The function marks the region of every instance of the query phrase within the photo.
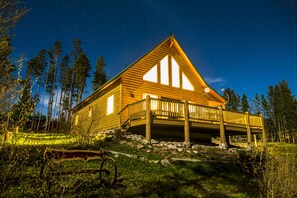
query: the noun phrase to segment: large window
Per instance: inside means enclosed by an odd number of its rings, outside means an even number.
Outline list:
[[[191,83],[190,81],[184,73],[182,73],[182,88],[187,90],[194,91],[194,87]]]
[[[110,96],[109,96],[107,100],[107,115],[108,115],[114,112],[114,95]]]
[[[180,85],[180,72],[178,63],[177,63],[173,57],[172,58],[172,86],[174,87],[178,87],[179,89]]]
[[[168,85],[169,85],[169,72],[168,59],[168,55],[166,56],[161,60],[160,65],[160,70],[161,84]]]
[[[194,91],[194,86],[186,75],[182,70],[180,66],[177,62],[173,56],[170,56],[171,62],[171,64],[169,64],[169,57],[167,54],[159,63],[160,67],[157,66],[159,65],[156,65],[143,75],[143,80],[158,83],[165,85],[171,85],[172,87],[181,88],[187,90]],[[159,75],[159,80],[158,78]],[[168,77],[171,76],[170,78]]]
[[[156,65],[151,69],[143,76],[143,80],[149,81],[152,82],[156,82],[156,84],[158,80],[157,75],[157,65]]]

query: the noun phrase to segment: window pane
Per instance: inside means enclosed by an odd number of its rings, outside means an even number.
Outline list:
[[[143,76],[143,80],[149,81],[152,82],[157,82],[157,65],[156,65],[151,69]]]
[[[161,80],[161,84],[168,85],[169,85],[169,76],[168,61],[168,55],[166,56],[161,60],[160,65],[160,72]]]
[[[180,85],[180,73],[179,66],[173,57],[172,58],[172,86],[174,87],[178,87],[179,89]]]
[[[113,114],[114,108],[114,95],[113,95],[109,97],[108,96],[107,105],[107,115],[111,114],[112,112]]]
[[[182,74],[182,88],[188,90],[194,91],[194,87],[191,83],[187,77],[183,72]]]

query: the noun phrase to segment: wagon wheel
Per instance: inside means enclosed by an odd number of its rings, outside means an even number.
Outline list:
[[[100,167],[101,171],[100,172],[100,181],[103,185],[107,186],[111,186],[115,184],[117,175],[117,169],[116,165],[115,160],[109,157],[106,157],[103,161]]]

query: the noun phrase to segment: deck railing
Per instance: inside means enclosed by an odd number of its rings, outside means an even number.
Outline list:
[[[152,98],[151,101],[151,105],[152,115],[157,118],[172,119],[183,119],[184,117],[184,103],[179,101],[174,101],[166,99],[158,99]]]
[[[254,115],[250,114],[249,116],[250,126],[253,127],[260,127],[258,128],[262,127],[262,120],[260,116],[256,115]]]
[[[183,120],[185,120],[185,102],[171,100],[169,99],[163,99],[149,98],[150,104],[151,116],[155,119]],[[262,128],[262,120],[261,116],[227,110],[222,110],[223,121],[224,125],[231,125],[236,126],[247,127]],[[205,106],[201,105],[193,104],[188,104],[189,121],[198,122],[209,122],[215,124],[219,124],[221,120],[220,117],[220,112],[219,108]],[[130,104],[126,106],[119,112],[120,118],[121,126],[127,122],[130,122],[134,120],[145,119],[146,117],[146,104],[147,100],[144,99],[137,102]]]
[[[262,130],[262,139],[264,148],[266,148],[266,134],[264,126],[264,121],[262,116],[254,115],[248,113],[236,112],[219,108],[204,106],[195,104],[191,104],[187,101],[183,102],[169,99],[158,99],[148,96],[144,99],[126,106],[118,113],[120,118],[120,127],[128,129],[127,128],[134,126],[145,125],[145,135],[147,140],[151,140],[151,130],[153,124],[168,124],[173,126],[183,124],[184,128],[184,141],[189,144],[190,140],[190,127],[215,128],[219,128],[220,142],[223,148],[227,147],[227,143],[225,130],[232,131],[241,131],[245,129],[247,136],[247,141],[250,146],[252,140],[251,133],[257,133]]]
[[[204,106],[193,104],[189,104],[189,119],[195,121],[201,120],[210,121],[219,121],[219,110],[216,108]]]
[[[227,110],[223,110],[223,113],[224,123],[234,125],[247,125],[246,113],[236,112]]]

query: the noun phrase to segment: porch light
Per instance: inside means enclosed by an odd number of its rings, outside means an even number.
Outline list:
[[[223,87],[221,90],[224,94],[225,92],[227,96],[227,102],[226,100],[225,105],[229,102],[230,97],[227,91],[229,88],[225,90]]]
[[[210,92],[210,88],[209,87],[205,87],[204,89],[204,93],[209,93]]]

